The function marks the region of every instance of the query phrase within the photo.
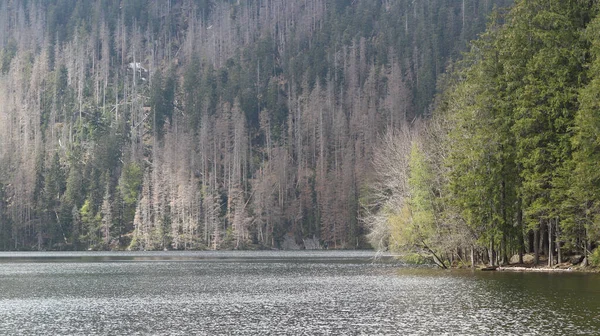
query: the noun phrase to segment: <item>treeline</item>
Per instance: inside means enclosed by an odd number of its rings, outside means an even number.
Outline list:
[[[493,14],[486,30],[472,45],[471,51],[441,81],[443,92],[437,100],[432,117],[413,127],[389,136],[375,158],[381,181],[371,194],[385,206],[371,206],[366,220],[372,227],[371,239],[393,249],[425,252],[444,268],[452,261],[470,263],[472,258],[495,265],[507,263],[511,255],[519,255],[521,264],[524,252],[533,253],[537,264],[543,255],[549,266],[566,261],[565,255],[582,254],[586,263],[600,264],[600,249],[595,249],[600,239],[600,138],[600,20],[597,1],[520,0],[508,11],[498,11]]]
[[[385,129],[396,129],[429,110],[438,77],[485,25],[485,18],[495,5],[504,6],[510,1],[310,0],[305,1],[267,0],[218,1],[214,0],[78,0],[24,1],[0,1],[0,248],[7,250],[36,249],[177,249],[280,247],[285,240],[301,243],[307,237],[333,248],[366,247],[359,203],[370,174],[373,148]]]

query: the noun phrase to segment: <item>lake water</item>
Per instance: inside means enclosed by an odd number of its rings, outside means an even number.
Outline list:
[[[275,252],[262,252],[56,253],[0,253],[0,335],[405,335],[600,335],[600,276],[589,274],[564,274],[446,271],[424,268],[408,268],[386,257],[373,262],[373,252]]]

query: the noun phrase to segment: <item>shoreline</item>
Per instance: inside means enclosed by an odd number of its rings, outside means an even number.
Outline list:
[[[510,265],[498,266],[495,271],[506,272],[524,272],[547,273],[600,273],[600,269],[596,267],[567,264],[562,264],[558,266],[554,267],[550,267],[538,265],[519,264],[517,265]]]
[[[573,267],[563,268],[536,267],[513,266],[501,266],[496,269],[497,271],[510,272],[576,272],[581,271]]]
[[[583,265],[584,257],[575,255],[569,258],[563,259],[563,262],[554,265],[550,267],[547,265],[548,259],[540,256],[538,264],[534,263],[534,254],[523,254],[523,262],[519,263],[516,255],[512,256],[507,264],[501,264],[493,267],[486,264],[475,265],[477,270],[490,271],[513,272],[531,272],[544,273],[542,272],[555,273],[573,272],[582,273],[600,273],[600,267],[591,265],[585,266]]]

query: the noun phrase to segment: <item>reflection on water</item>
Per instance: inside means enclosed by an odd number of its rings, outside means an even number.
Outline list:
[[[402,334],[423,335],[532,335],[536,334],[569,335],[600,334],[600,276],[584,274],[538,274],[449,271],[405,268],[385,257],[374,263],[371,252],[267,252],[69,253],[0,253],[0,335],[121,335],[125,334],[190,335],[394,335]]]

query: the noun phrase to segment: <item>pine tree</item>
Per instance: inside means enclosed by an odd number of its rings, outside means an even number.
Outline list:
[[[585,49],[579,35],[587,22],[585,13],[590,10],[589,3],[581,2],[543,1],[523,2],[516,4],[523,11],[509,19],[516,23],[514,31],[528,39],[513,47],[529,50],[522,73],[523,77],[520,87],[516,92],[515,123],[513,127],[517,140],[517,162],[522,167],[521,174],[523,181],[521,192],[523,200],[525,218],[530,227],[546,226],[549,234],[548,246],[543,249],[548,252],[550,266],[553,258],[552,233],[560,219],[561,205],[568,196],[568,181],[571,163],[571,140],[574,117],[578,107],[577,93],[581,85],[581,78]],[[517,31],[522,27],[527,27],[527,31]]]
[[[567,216],[561,223],[568,245],[582,251],[584,255],[588,255],[591,242],[600,239],[600,227],[599,222],[600,216],[600,170],[598,170],[598,162],[600,162],[600,143],[598,137],[600,133],[600,116],[597,112],[600,105],[600,57],[600,18],[596,17],[586,28],[585,37],[590,43],[591,62],[588,75],[590,79],[589,83],[579,91],[579,99],[580,107],[575,118],[573,142],[573,158],[574,164],[573,175],[570,181],[570,202],[566,202],[562,209]]]

